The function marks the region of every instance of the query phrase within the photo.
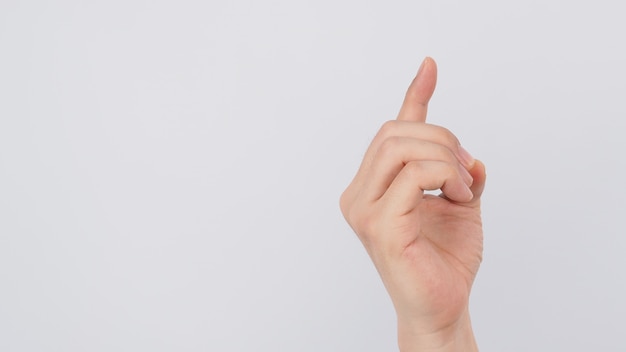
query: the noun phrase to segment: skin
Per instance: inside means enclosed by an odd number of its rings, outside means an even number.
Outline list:
[[[360,239],[371,258],[393,302],[398,321],[398,339],[400,351],[478,351],[472,330],[468,308],[470,292],[482,259],[483,235],[479,200],[485,185],[485,167],[460,146],[458,139],[447,129],[426,123],[427,107],[435,88],[437,77],[436,63],[430,58],[426,58],[408,89],[397,119],[385,123],[373,140],[355,177],[341,196],[340,204],[343,215]],[[424,190],[439,190],[442,194],[438,196],[425,194]]]

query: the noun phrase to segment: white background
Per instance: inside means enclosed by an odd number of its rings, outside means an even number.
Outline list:
[[[439,62],[439,84],[431,106],[429,121],[454,130],[468,150],[487,164],[489,180],[484,198],[485,257],[472,297],[472,317],[482,351],[616,351],[624,348],[626,280],[625,196],[626,66],[624,11],[619,1],[333,1],[329,0],[211,1],[0,1],[0,351],[396,351],[394,312],[381,283],[362,246],[339,215],[338,196],[351,179],[371,138],[384,121],[395,117],[407,86],[426,54]]]

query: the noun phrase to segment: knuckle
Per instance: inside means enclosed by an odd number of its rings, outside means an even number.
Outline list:
[[[454,185],[454,187],[465,187],[465,182],[458,169],[459,168],[450,168],[448,172],[445,176],[445,178],[442,183],[445,184],[450,185]]]
[[[458,163],[456,154],[449,148],[444,146],[441,151],[443,159],[452,164],[456,164]]]
[[[441,129],[441,138],[445,141],[447,145],[451,146],[455,146],[460,145],[460,142],[456,136],[448,129],[444,127],[440,127]]]
[[[382,142],[377,152],[381,154],[381,155],[386,156],[393,154],[398,148],[401,142],[401,137],[395,136],[392,136],[385,138]]]
[[[452,180],[453,179],[459,180],[464,183],[463,178],[461,175],[460,170],[458,164],[447,163],[446,174],[446,179]]]
[[[404,167],[402,171],[406,173],[408,177],[413,178],[417,178],[421,175],[423,170],[423,166],[422,163],[415,161],[409,161]]]
[[[396,120],[389,120],[382,124],[378,134],[384,137],[393,135],[396,130],[397,122]]]

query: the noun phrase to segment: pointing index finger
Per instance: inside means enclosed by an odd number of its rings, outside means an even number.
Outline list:
[[[431,57],[426,57],[423,61],[417,74],[411,83],[407,91],[401,108],[397,118],[399,120],[417,122],[425,122],[427,113],[427,109],[428,103],[435,89],[437,78],[437,67],[435,62]]]

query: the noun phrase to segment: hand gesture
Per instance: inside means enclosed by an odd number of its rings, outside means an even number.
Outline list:
[[[476,350],[468,312],[469,295],[482,258],[483,239],[480,209],[480,198],[485,182],[485,167],[462,148],[457,138],[445,128],[425,123],[428,103],[435,89],[437,73],[436,63],[427,57],[408,90],[397,119],[385,123],[373,140],[355,177],[341,196],[340,204],[343,215],[359,237],[375,265],[393,302],[398,318],[398,336],[401,351],[444,350],[465,351]],[[425,190],[442,190],[439,196],[425,194]]]

